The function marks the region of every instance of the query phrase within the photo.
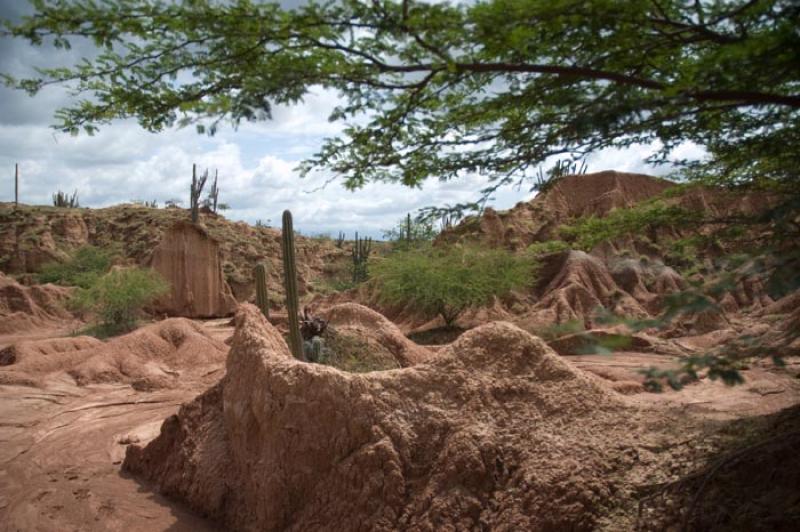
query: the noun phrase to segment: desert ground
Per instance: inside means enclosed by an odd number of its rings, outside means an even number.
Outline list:
[[[59,209],[19,212],[6,205],[1,244],[7,258],[0,281],[0,522],[3,530],[322,530],[337,529],[604,530],[725,529],[789,529],[797,520],[797,458],[790,453],[800,438],[800,359],[797,355],[798,294],[772,299],[762,279],[746,277],[713,310],[685,316],[667,331],[634,331],[596,321],[591,311],[599,306],[626,316],[657,316],[666,294],[679,291],[684,277],[636,240],[617,241],[591,251],[563,250],[545,256],[537,286],[461,314],[455,339],[416,343],[411,339],[442,324],[409,306],[383,306],[367,284],[343,291],[327,289],[324,280],[338,274],[349,253],[330,241],[297,238],[301,294],[335,333],[339,345],[359,345],[360,369],[298,360],[287,346],[278,232],[207,215],[201,228],[185,222],[185,212],[128,207],[91,211]],[[160,271],[174,286],[135,331],[101,340],[82,333],[87,322],[65,308],[71,289],[34,282],[36,268],[88,242],[102,244],[110,229],[125,236],[126,260]],[[555,189],[504,213],[488,212],[439,236],[443,246],[469,240],[518,250],[549,239],[556,224],[591,213],[601,216],[661,192],[668,184],[650,177],[613,173],[565,178]],[[678,390],[651,391],[644,386],[643,368],[675,369],[688,357],[735,345],[743,336],[784,351],[780,363],[767,356],[751,356],[738,368],[744,383],[731,387],[703,372]],[[249,303],[255,299],[251,262],[269,261],[270,317]],[[612,336],[625,336],[627,343],[600,353],[585,349]],[[556,326],[579,319],[582,329],[563,331]],[[713,196],[689,198],[717,210]],[[597,189],[588,192],[579,184],[589,178]]]

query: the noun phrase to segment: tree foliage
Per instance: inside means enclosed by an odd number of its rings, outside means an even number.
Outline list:
[[[109,271],[116,253],[112,250],[99,248],[88,244],[76,250],[69,259],[63,262],[52,262],[44,264],[37,275],[38,283],[54,283],[67,286],[76,286],[86,288],[94,284],[98,277]]]
[[[502,296],[533,282],[534,263],[527,258],[501,249],[481,249],[473,247],[454,246],[418,248],[394,253],[374,264],[372,271],[381,299],[389,304],[412,305],[414,309],[433,317],[437,315],[441,316],[447,326],[451,326],[462,312],[468,308],[486,305],[493,296]]]
[[[662,161],[687,140],[707,149],[707,159],[685,162],[688,176],[725,185],[797,186],[796,168],[800,167],[800,71],[798,67],[800,4],[793,0],[737,0],[700,2],[680,0],[491,0],[451,3],[398,0],[311,2],[291,11],[249,0],[165,2],[146,0],[33,0],[37,13],[18,24],[8,24],[8,32],[38,45],[48,41],[65,48],[76,38],[89,38],[102,50],[98,56],[69,67],[41,70],[38,77],[23,80],[5,76],[5,83],[34,93],[46,85],[68,83],[83,99],[57,113],[58,127],[67,132],[89,131],[116,118],[136,117],[144,128],[155,132],[179,123],[213,133],[221,121],[239,122],[269,118],[274,104],[297,104],[314,87],[334,89],[343,99],[330,118],[346,123],[343,135],[327,140],[319,152],[303,165],[305,172],[320,167],[342,176],[350,188],[372,181],[393,181],[416,187],[429,177],[446,180],[470,173],[482,174],[497,186],[524,178],[552,155],[576,159],[598,149],[658,141],[653,161]]]
[[[393,242],[393,249],[400,249],[427,245],[435,238],[438,233],[432,220],[419,220],[408,215],[408,216],[398,221],[392,228],[383,230],[382,235],[384,240]]]
[[[71,299],[71,305],[74,309],[96,315],[107,333],[121,332],[133,328],[144,307],[169,289],[168,283],[154,270],[134,267],[133,268],[115,269],[97,279],[89,287],[78,290]]]

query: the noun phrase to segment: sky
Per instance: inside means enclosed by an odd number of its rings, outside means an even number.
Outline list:
[[[51,204],[55,191],[78,192],[81,206],[97,208],[137,200],[157,201],[162,206],[167,199],[180,199],[186,207],[193,163],[219,173],[219,201],[231,207],[223,214],[229,219],[278,225],[283,209],[293,211],[295,228],[306,235],[336,234],[340,231],[378,237],[411,212],[426,206],[452,204],[476,200],[487,182],[474,176],[447,183],[432,179],[419,190],[391,184],[370,184],[356,191],[348,191],[336,180],[322,187],[332,177],[323,173],[302,180],[295,168],[319,149],[324,138],[340,134],[341,125],[327,121],[338,100],[335,92],[319,89],[309,94],[299,106],[274,108],[272,121],[242,124],[237,130],[225,126],[213,137],[197,134],[192,127],[149,134],[130,119],[101,127],[97,135],[74,137],[51,128],[56,110],[69,104],[72,97],[61,87],[46,88],[33,98],[0,85],[0,201],[14,201],[14,163],[20,163],[20,202],[28,204]],[[24,41],[0,36],[0,71],[19,76],[31,73],[34,66],[70,65],[93,50],[86,45],[75,46],[69,51],[31,46]],[[648,167],[644,160],[651,150],[640,146],[623,150],[607,150],[587,158],[589,171],[613,170],[659,174],[667,169]],[[505,209],[534,196],[528,189],[507,187],[497,192],[490,204],[497,209]],[[25,0],[0,0],[0,18],[14,20],[31,10]]]

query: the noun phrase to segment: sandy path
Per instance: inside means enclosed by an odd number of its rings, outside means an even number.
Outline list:
[[[626,396],[631,403],[646,407],[655,405],[668,408],[673,408],[705,418],[711,418],[720,420],[771,414],[800,402],[800,380],[795,375],[800,375],[800,358],[787,358],[785,368],[776,368],[767,360],[759,361],[741,372],[745,382],[736,386],[729,386],[718,380],[712,381],[706,377],[677,391],[666,388],[663,393],[642,393]],[[655,366],[663,369],[675,366],[677,358],[670,356],[631,352],[617,352],[609,355],[583,355],[566,357],[578,367],[611,380],[642,381],[640,369]]]
[[[195,391],[186,389],[151,393],[140,393],[121,385],[81,388],[65,383],[44,390],[12,386],[0,386],[0,522],[4,530],[210,530],[208,524],[121,474],[119,470],[125,447],[118,441],[130,433],[143,439],[157,432],[164,418],[174,413],[182,402],[196,395]]]
[[[125,451],[124,441],[150,439],[157,434],[164,419],[176,412],[179,406],[203,391],[223,374],[221,369],[195,382],[183,382],[180,389],[139,392],[126,385],[101,385],[78,387],[67,377],[49,379],[46,387],[0,386],[0,531],[28,530],[53,531],[78,530],[161,531],[195,531],[214,530],[213,525],[186,510],[182,506],[155,493],[119,470]],[[229,336],[232,330],[221,319],[205,324],[219,339]]]
[[[189,400],[209,387],[224,371],[220,369],[194,381],[182,380],[180,389],[139,392],[126,385],[101,385],[78,387],[67,377],[50,379],[45,388],[0,385],[0,531],[37,530],[202,531],[215,529],[213,525],[122,473],[119,466],[125,451],[124,441],[146,441],[156,435],[164,418],[176,412],[180,404]],[[627,400],[647,408],[676,408],[702,417],[728,418],[771,413],[800,401],[800,380],[793,377],[800,369],[799,361],[791,361],[788,371],[776,372],[773,368],[753,367],[745,372],[747,384],[733,388],[707,381],[687,387],[682,391],[659,394],[645,393],[627,396]],[[671,357],[638,353],[616,353],[612,355],[595,355],[567,357],[579,367],[618,380],[636,380],[638,368],[653,365],[666,366],[675,362]],[[203,324],[218,340],[226,340],[233,332],[228,320],[211,320]],[[0,345],[8,343],[9,337],[0,337]]]

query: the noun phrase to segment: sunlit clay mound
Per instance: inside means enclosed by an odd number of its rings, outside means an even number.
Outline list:
[[[70,289],[49,284],[29,287],[21,285],[11,278],[0,272],[0,334],[15,334],[34,329],[57,325],[63,325],[74,319],[71,314],[64,309],[64,304],[70,293]]]
[[[129,383],[140,389],[148,389],[175,386],[181,373],[223,362],[228,347],[208,335],[199,324],[178,317],[155,323],[123,336],[105,342],[89,337],[63,338],[20,342],[0,351],[0,383],[7,384],[39,385],[49,377],[65,373],[80,385],[104,382]]]
[[[348,337],[352,341],[359,341],[377,357],[393,362],[395,367],[406,367],[426,360],[431,356],[431,352],[425,348],[416,344],[407,338],[395,324],[379,313],[367,307],[354,303],[344,303],[333,307],[327,310],[324,315],[335,334]]]
[[[606,308],[629,316],[644,317],[648,315],[636,300],[627,293],[617,290],[617,286],[602,260],[581,251],[568,251],[553,257],[547,262],[540,273],[541,278],[540,299],[520,320],[533,329],[544,326],[576,320],[583,321],[589,318],[600,308]]]
[[[481,528],[591,530],[604,503],[613,498],[609,475],[617,467],[604,452],[620,443],[618,427],[625,424],[626,411],[612,393],[556,355],[541,340],[508,323],[496,322],[471,330],[424,363],[389,371],[355,374],[292,359],[280,334],[250,305],[242,305],[236,317],[237,326],[224,380],[166,420],[158,437],[145,447],[130,446],[123,468],[153,483],[162,493],[181,500],[232,530],[318,530],[477,529]]]

